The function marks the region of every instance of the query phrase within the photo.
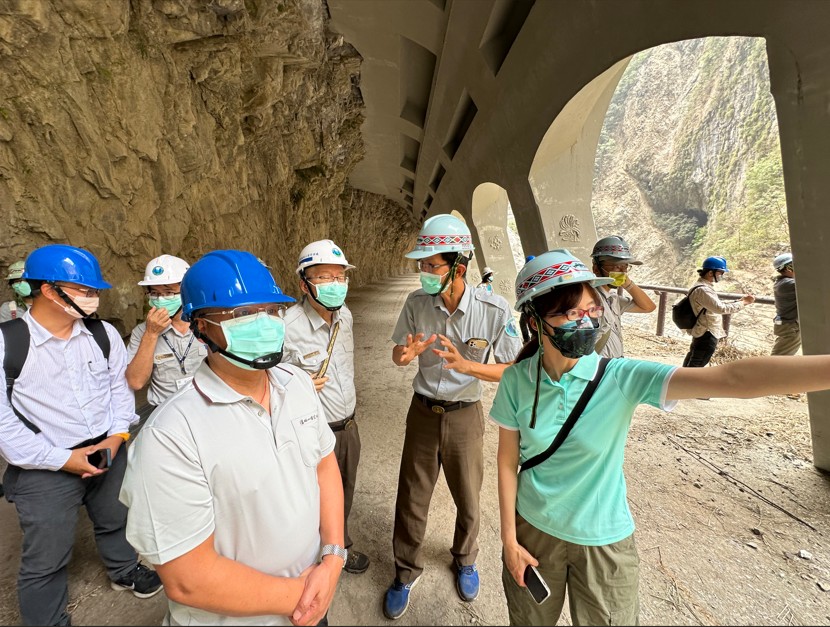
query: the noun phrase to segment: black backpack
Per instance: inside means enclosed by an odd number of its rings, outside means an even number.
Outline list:
[[[22,415],[12,404],[12,394],[15,381],[19,377],[28,355],[30,340],[30,335],[28,326],[22,318],[16,318],[0,324],[0,329],[2,333],[5,345],[3,363],[6,381],[6,392],[9,404],[17,417],[32,431],[37,434],[42,431]],[[97,319],[85,318],[83,322],[100,348],[106,360],[108,361],[110,352],[110,343],[109,338],[101,320]]]
[[[683,330],[688,330],[693,328],[697,324],[699,317],[707,310],[703,307],[696,316],[690,301],[690,296],[693,291],[698,288],[703,287],[702,285],[696,285],[691,288],[685,296],[672,306],[672,320],[677,327]]]

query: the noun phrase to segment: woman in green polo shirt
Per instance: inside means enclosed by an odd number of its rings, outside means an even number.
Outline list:
[[[623,465],[625,444],[634,411],[640,403],[670,411],[680,398],[753,396],[812,391],[830,388],[830,356],[752,358],[710,368],[681,368],[653,362],[619,358],[603,363],[594,351],[603,312],[595,287],[609,281],[595,276],[581,261],[565,249],[556,249],[537,257],[525,265],[516,280],[516,308],[530,319],[531,337],[515,361],[504,373],[489,416],[499,425],[498,482],[504,564],[502,577],[511,625],[554,625],[559,618],[567,589],[573,625],[638,624],[638,587],[639,560],[633,536],[634,524],[627,502]],[[527,567],[535,567],[549,590],[549,598],[539,605],[525,589]],[[591,380],[597,378],[599,384],[570,432],[562,428]],[[561,428],[567,434],[553,454],[534,465],[530,460],[549,450]]]

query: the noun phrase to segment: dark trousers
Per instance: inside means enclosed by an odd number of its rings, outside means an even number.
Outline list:
[[[393,542],[393,549],[397,578],[404,584],[411,583],[424,571],[421,547],[425,533],[430,502],[442,466],[446,480],[457,509],[454,539],[451,551],[457,565],[471,565],[475,563],[478,551],[477,539],[480,523],[479,499],[483,478],[483,446],[484,418],[481,403],[441,414],[434,413],[414,396],[406,420],[406,430],[400,469],[396,505]]]
[[[79,508],[84,505],[92,522],[98,551],[112,580],[121,579],[136,566],[137,554],[124,537],[128,510],[118,499],[127,463],[127,450],[122,446],[114,459],[110,470],[98,477],[83,479],[78,475],[60,471],[30,470],[9,466],[4,476],[6,498],[16,506],[23,535],[23,542],[18,583],[18,595],[22,622],[26,625],[68,625],[70,620],[67,607],[69,601],[67,568],[72,554]]]
[[[357,422],[352,419],[344,429],[334,432],[336,440],[334,450],[341,475],[344,494],[344,536],[345,548],[349,549],[353,545],[348,529],[348,519],[352,506],[356,483],[357,470],[360,457],[361,445]]]
[[[708,331],[699,337],[693,338],[688,352],[682,364],[685,367],[704,367],[708,364],[716,349],[718,343],[718,339]]]

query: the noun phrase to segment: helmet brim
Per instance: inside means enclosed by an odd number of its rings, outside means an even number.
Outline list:
[[[436,254],[440,254],[440,252],[430,251],[410,251],[404,255],[406,258],[418,260],[427,258],[432,256]]]

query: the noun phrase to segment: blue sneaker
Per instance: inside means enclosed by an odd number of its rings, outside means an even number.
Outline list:
[[[404,584],[396,578],[393,583],[386,592],[383,605],[383,612],[386,617],[392,620],[398,619],[408,610],[410,592],[417,583],[419,579],[417,578],[412,582],[408,584]]]
[[[457,590],[459,595],[463,601],[470,602],[475,600],[479,594],[480,585],[479,584],[479,576],[477,567],[474,563],[473,565],[459,566],[457,576]]]

